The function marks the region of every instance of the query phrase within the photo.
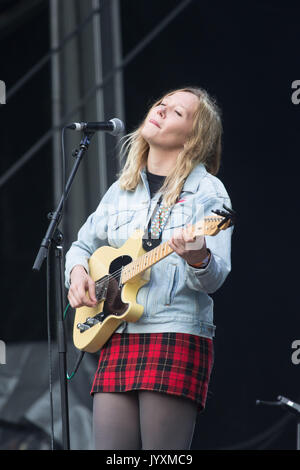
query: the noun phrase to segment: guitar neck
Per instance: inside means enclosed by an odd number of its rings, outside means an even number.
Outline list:
[[[122,271],[121,282],[123,284],[130,280],[137,275],[142,273],[149,268],[161,260],[166,257],[174,251],[170,246],[167,241],[159,245],[155,248],[141,256],[124,267]]]
[[[122,271],[121,280],[122,284],[126,283],[139,274],[140,274],[161,260],[169,255],[174,251],[166,241],[162,243],[155,248],[139,257],[124,267]],[[216,235],[220,230],[218,225],[225,218],[217,216],[210,217],[206,217],[201,221],[191,227],[192,232],[195,236],[200,235]],[[228,223],[221,228],[221,230],[227,228]]]

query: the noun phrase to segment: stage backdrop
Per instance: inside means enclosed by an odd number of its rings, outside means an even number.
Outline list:
[[[294,347],[300,339],[298,292],[297,204],[300,104],[295,93],[300,76],[298,53],[300,8],[277,6],[269,1],[231,7],[210,1],[191,1],[128,61],[123,70],[125,120],[127,132],[133,130],[142,119],[147,105],[163,93],[176,87],[188,85],[201,86],[216,98],[222,110],[224,128],[222,165],[218,175],[230,195],[237,219],[232,242],[232,272],[221,289],[213,295],[216,327],[215,362],[205,413],[198,418],[192,449],[296,449],[296,420],[280,408],[257,406],[256,399],[275,400],[279,394],[300,402],[300,365]],[[19,171],[0,187],[1,228],[2,306],[0,339],[6,343],[6,364],[0,365],[1,383],[0,412],[1,426],[32,425],[39,436],[37,445],[44,446],[44,433],[49,436],[47,337],[45,268],[37,276],[31,269],[40,243],[48,224],[47,213],[53,209],[52,147],[49,142]],[[51,127],[51,69],[48,63],[0,109],[1,135],[0,171],[3,175],[33,143]],[[49,50],[49,10],[45,1],[33,13],[0,33],[1,75],[8,89]],[[178,0],[126,0],[121,2],[122,53],[124,58],[150,34],[182,2]],[[97,359],[97,355],[84,359],[77,376],[69,385],[72,410],[81,430],[82,446],[89,449],[91,405],[89,390]],[[72,443],[79,446],[78,427],[72,428]],[[68,320],[68,337],[71,341],[72,311]],[[55,378],[54,393],[59,390],[59,381]],[[94,205],[98,204],[99,194],[95,190]],[[55,313],[51,321],[55,338]],[[54,421],[59,428],[59,410]],[[64,250],[69,248],[70,239],[65,241]],[[107,167],[113,163],[107,154]],[[59,430],[56,441],[60,444]]]

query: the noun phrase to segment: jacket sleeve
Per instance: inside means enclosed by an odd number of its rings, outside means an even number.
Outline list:
[[[69,250],[66,254],[65,273],[65,285],[68,289],[70,286],[70,273],[75,265],[82,265],[89,273],[88,260],[95,250],[104,245],[108,245],[107,238],[107,234],[109,211],[110,203],[109,205],[111,191],[115,188],[116,181],[108,190],[103,197],[95,212],[90,215],[84,224],[80,229],[78,233],[77,240],[73,242]]]
[[[221,287],[231,270],[231,239],[234,226],[232,226],[224,230],[221,230],[216,236],[205,236],[206,244],[211,253],[211,257],[208,265],[204,268],[195,268],[186,263],[185,270],[185,280],[188,287],[208,294],[216,292]],[[202,203],[205,218],[211,215],[215,216],[215,214],[210,211],[217,209],[224,210],[223,205],[224,204],[231,209],[231,202],[229,196],[216,196],[210,198]]]

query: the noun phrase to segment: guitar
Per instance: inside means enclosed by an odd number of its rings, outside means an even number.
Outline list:
[[[139,289],[150,281],[150,267],[169,255],[174,251],[169,245],[167,241],[162,243],[150,251],[145,251],[142,242],[144,231],[136,230],[128,240],[118,249],[108,246],[101,247],[94,252],[89,260],[89,274],[95,282],[96,297],[98,302],[97,306],[93,308],[84,306],[76,309],[73,330],[73,341],[76,348],[82,351],[93,353],[101,349],[116,329],[124,322],[137,322],[143,313],[143,306],[136,303],[136,297]],[[220,230],[224,230],[233,224],[234,212],[224,205],[228,212],[220,210],[212,211],[218,215],[206,217],[201,221],[192,226],[192,232],[194,236],[201,235],[215,236]]]

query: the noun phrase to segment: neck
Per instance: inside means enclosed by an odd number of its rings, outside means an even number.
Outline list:
[[[176,149],[173,151],[165,151],[161,149],[157,149],[150,147],[147,160],[147,168],[149,172],[158,175],[165,176],[170,174],[173,170],[175,166],[179,151]]]

